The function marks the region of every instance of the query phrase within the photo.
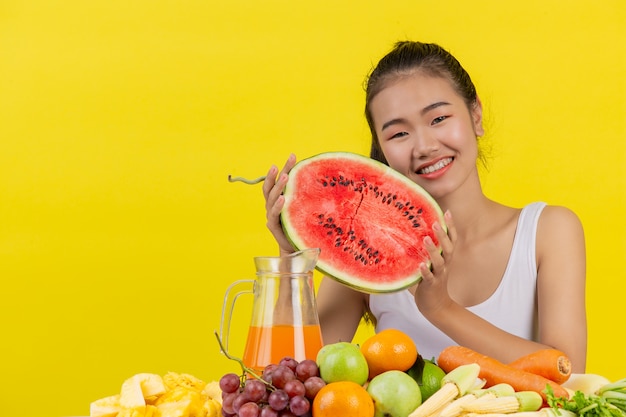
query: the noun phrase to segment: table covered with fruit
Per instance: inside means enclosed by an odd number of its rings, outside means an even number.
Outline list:
[[[383,329],[359,345],[348,342],[323,344],[315,305],[312,272],[315,268],[348,286],[368,293],[400,291],[420,282],[420,264],[428,261],[428,252],[422,248],[424,235],[436,239],[432,231],[433,222],[445,223],[441,209],[422,189],[390,168],[360,156],[343,153],[327,153],[300,162],[291,171],[281,218],[285,232],[298,251],[282,257],[255,258],[258,279],[254,284],[255,302],[247,347],[242,360],[231,355],[219,336],[220,352],[241,365],[241,372],[224,374],[218,381],[202,381],[192,375],[171,373],[164,375],[141,373],[122,381],[120,391],[91,402],[90,417],[290,417],[295,416],[340,417],[626,417],[626,379],[611,381],[601,375],[572,373],[570,361],[566,354],[556,349],[538,350],[507,364],[463,346],[448,346],[435,358],[423,358],[412,338],[398,329]],[[232,289],[240,283],[233,283],[226,294],[222,317],[230,317],[234,302],[242,291]],[[367,207],[388,210],[374,222],[371,215],[361,213]],[[378,262],[381,251],[404,262]],[[365,198],[382,201],[383,205],[371,206],[362,203]],[[361,226],[352,214],[354,207],[359,207]],[[392,229],[393,233],[373,238],[378,231]],[[414,249],[408,257],[399,241]],[[260,358],[259,351],[271,349],[271,356]],[[324,206],[325,214],[319,214],[317,206]],[[307,198],[314,203],[303,206]]]
[[[626,417],[626,379],[611,381],[601,375],[589,374],[571,374],[568,356],[555,349],[540,350],[506,364],[462,346],[451,346],[443,350],[437,359],[429,360],[423,358],[410,338],[398,330],[389,329],[372,336],[361,345],[345,342],[340,342],[324,346],[314,359],[297,360],[288,356],[263,368],[260,372],[250,369],[237,358],[229,357],[241,363],[241,373],[227,373],[217,381],[203,381],[191,375],[171,372],[163,375],[145,373],[133,375],[121,383],[120,391],[91,402],[90,417],[283,417],[302,416],[325,417],[557,417]]]

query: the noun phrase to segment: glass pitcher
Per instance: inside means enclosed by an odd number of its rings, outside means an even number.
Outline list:
[[[239,280],[229,286],[224,297],[220,334],[224,348],[227,352],[231,318],[236,300],[242,294],[253,293],[252,315],[243,357],[244,365],[260,373],[268,364],[276,364],[284,357],[289,356],[299,361],[306,359],[315,359],[323,344],[317,312],[313,279],[313,272],[321,249],[316,248],[303,250],[285,256],[275,257],[255,257],[256,280]]]

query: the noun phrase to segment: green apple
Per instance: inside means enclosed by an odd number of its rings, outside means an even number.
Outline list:
[[[369,373],[369,368],[366,360],[358,345],[346,342],[338,342],[323,346],[318,353],[316,360],[319,368],[321,378],[327,383],[342,381],[351,381],[356,383],[362,385],[367,381]]]
[[[420,388],[416,381],[410,376],[407,373],[395,370],[391,370],[378,375],[371,380],[367,387],[367,391],[374,401],[375,409],[375,417],[406,417],[414,411],[422,402]]]

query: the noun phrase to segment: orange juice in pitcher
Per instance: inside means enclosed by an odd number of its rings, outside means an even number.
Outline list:
[[[286,256],[276,257],[254,257],[257,273],[256,280],[242,280],[234,282],[226,292],[222,313],[222,320],[220,333],[224,349],[228,351],[228,333],[230,329],[230,321],[236,299],[244,293],[253,293],[252,317],[242,362],[248,367],[260,372],[269,364],[276,364],[283,358],[288,356],[300,361],[307,359],[315,360],[318,352],[323,344],[316,307],[313,279],[313,272],[320,249],[306,249]]]
[[[243,357],[244,363],[251,368],[260,371],[268,364],[272,363],[276,364],[285,357],[289,356],[299,361],[306,359],[310,359],[315,360],[316,356],[322,345],[321,331],[319,325],[311,325],[298,326],[290,325],[258,326],[250,326],[246,346]]]

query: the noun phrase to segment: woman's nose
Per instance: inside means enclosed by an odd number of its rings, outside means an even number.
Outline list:
[[[413,155],[416,157],[426,157],[431,155],[438,150],[440,145],[438,140],[430,135],[426,134],[415,134],[413,140]]]

